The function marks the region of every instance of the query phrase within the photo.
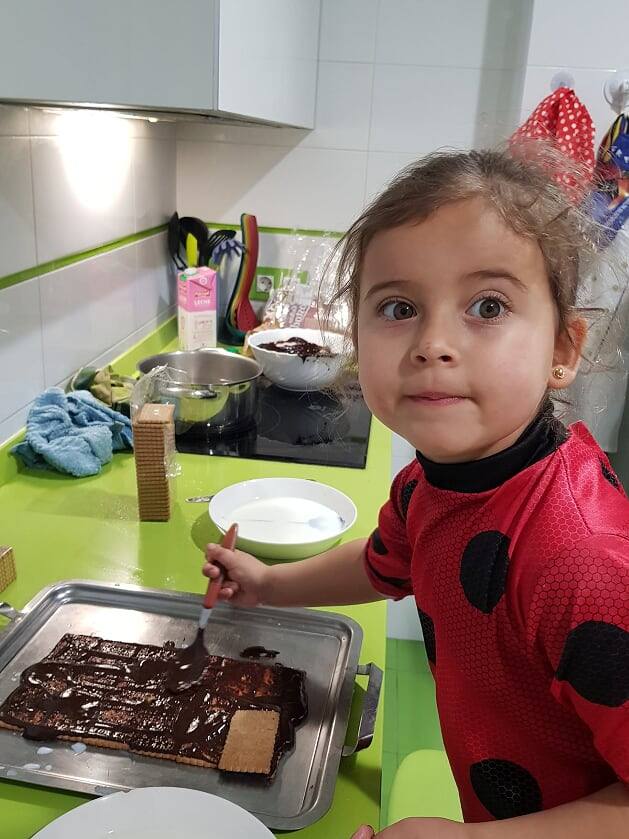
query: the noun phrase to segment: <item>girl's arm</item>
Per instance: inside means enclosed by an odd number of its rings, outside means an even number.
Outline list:
[[[277,564],[270,567],[263,602],[276,606],[287,606],[346,605],[370,602],[385,598],[373,588],[364,568],[364,554],[367,540],[355,540],[300,562]]]
[[[290,606],[345,605],[370,602],[385,598],[372,587],[364,567],[364,554],[367,540],[354,540],[313,557],[297,562],[280,563],[269,567],[251,555],[237,550],[232,552],[214,543],[206,547],[206,562],[203,571],[206,576],[214,578],[219,574],[217,564],[222,565],[227,575],[221,591],[221,598],[238,606],[252,606],[261,603],[273,606]]]
[[[370,839],[375,835],[377,839],[598,839],[625,839],[629,834],[629,791],[623,783],[615,783],[587,797],[541,812],[506,820],[473,824],[464,824],[441,819],[423,818],[411,818],[398,822],[376,834],[369,828],[362,826],[351,839]]]
[[[470,825],[469,839],[553,839],[597,839],[625,839],[629,834],[629,789],[621,782],[609,786],[589,796],[542,812],[503,821],[474,825]]]

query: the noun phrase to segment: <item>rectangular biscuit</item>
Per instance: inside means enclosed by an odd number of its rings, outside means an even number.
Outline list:
[[[231,720],[225,744],[218,765],[219,769],[225,771],[255,773],[269,773],[279,724],[279,712],[271,710],[237,710]]]

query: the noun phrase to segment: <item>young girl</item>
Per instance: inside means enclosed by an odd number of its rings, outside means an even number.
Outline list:
[[[377,834],[388,839],[461,839],[506,838],[619,839],[629,836],[629,626],[629,504],[607,458],[582,423],[566,428],[554,417],[549,395],[573,383],[587,332],[575,309],[579,256],[586,239],[578,211],[544,169],[506,152],[437,153],[405,172],[364,212],[345,237],[340,267],[349,304],[363,394],[373,414],[417,448],[417,458],[396,477],[371,539],[351,542],[301,562],[268,567],[251,556],[209,544],[204,574],[215,577],[217,561],[228,571],[221,595],[235,605],[338,605],[414,595],[434,678],[443,739],[461,797],[465,825],[438,819],[407,819]],[[372,837],[373,831],[363,825],[355,837]]]

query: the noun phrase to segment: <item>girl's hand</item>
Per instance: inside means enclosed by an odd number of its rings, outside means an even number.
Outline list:
[[[264,601],[264,593],[268,585],[270,568],[250,554],[237,550],[228,550],[217,544],[208,544],[205,551],[206,561],[203,567],[203,574],[211,579],[217,578],[220,573],[217,562],[223,567],[225,572],[225,578],[218,598],[238,606],[255,606]]]
[[[395,823],[376,834],[372,828],[364,825],[359,828],[352,837],[352,839],[470,839],[469,825],[438,818],[408,818]]]

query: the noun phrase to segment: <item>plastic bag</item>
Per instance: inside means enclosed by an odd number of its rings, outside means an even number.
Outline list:
[[[345,334],[349,323],[349,312],[346,303],[340,303],[330,306],[335,286],[335,275],[339,256],[332,253],[339,239],[332,235],[310,236],[294,230],[287,256],[289,271],[282,276],[279,286],[271,291],[262,315],[262,328],[290,327],[303,328],[323,328]]]
[[[170,384],[182,381],[182,376],[186,376],[185,372],[163,365],[154,367],[140,378],[132,390],[130,401],[131,418],[132,424],[139,411],[147,404],[171,404],[168,399],[163,396],[164,392]],[[179,476],[182,472],[182,468],[177,458],[174,435],[168,436],[166,445],[165,458],[166,477],[171,478]]]

